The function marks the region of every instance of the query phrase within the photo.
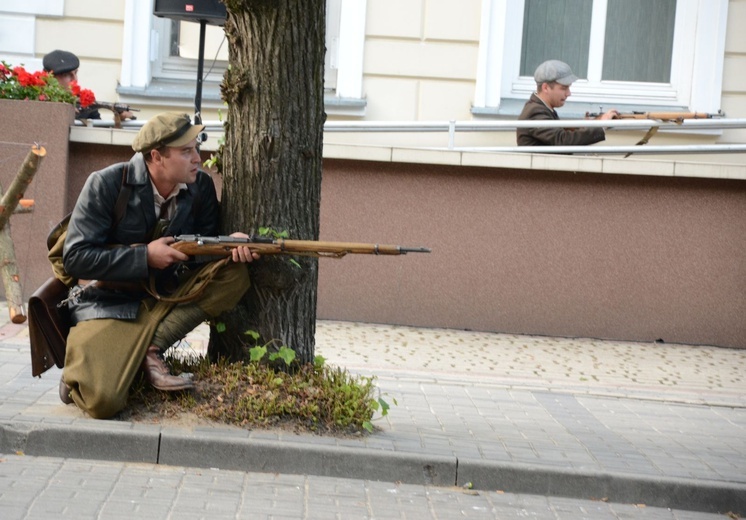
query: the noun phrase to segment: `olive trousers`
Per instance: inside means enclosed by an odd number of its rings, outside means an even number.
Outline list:
[[[100,319],[83,321],[71,328],[67,341],[66,355],[62,378],[71,389],[70,395],[77,406],[94,418],[110,418],[126,406],[128,393],[159,324],[178,304],[148,298],[141,303],[136,320]],[[250,286],[249,273],[246,264],[231,262],[218,268],[215,274],[216,263],[208,264],[186,280],[173,296],[177,297],[189,293],[204,284],[198,297],[189,303],[198,305],[209,317],[215,317],[235,306]],[[200,324],[195,322],[189,330]]]

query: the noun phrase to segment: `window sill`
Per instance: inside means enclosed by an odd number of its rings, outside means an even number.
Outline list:
[[[128,87],[118,86],[117,91],[120,97],[120,102],[143,106],[170,105],[187,101],[193,103],[196,93],[195,81],[188,81],[158,79],[152,81],[147,87]],[[324,94],[324,103],[327,114],[338,116],[361,117],[365,115],[367,100],[358,98],[344,98],[335,96],[333,92]],[[215,109],[223,108],[225,104],[221,98],[219,83],[211,82],[203,82],[202,93],[202,108]]]

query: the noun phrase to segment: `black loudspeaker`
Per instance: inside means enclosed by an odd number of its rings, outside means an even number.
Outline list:
[[[200,22],[204,21],[208,24],[221,26],[225,24],[227,13],[225,5],[218,0],[155,0],[154,13],[155,16],[193,22]]]

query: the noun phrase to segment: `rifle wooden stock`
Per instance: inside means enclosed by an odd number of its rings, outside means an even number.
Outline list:
[[[176,242],[172,243],[171,247],[190,256],[200,255],[221,256],[226,256],[230,254],[232,249],[242,246],[249,246],[251,250],[263,255],[272,255],[276,254],[308,256],[340,258],[348,254],[401,255],[413,252],[419,252],[430,253],[430,249],[422,247],[406,247],[395,245],[341,242],[308,241],[304,240],[266,239],[262,237],[245,239],[225,236],[213,237],[203,237],[191,235],[176,236]]]

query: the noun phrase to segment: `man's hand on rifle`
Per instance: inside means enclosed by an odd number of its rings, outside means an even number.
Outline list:
[[[174,237],[162,237],[147,243],[147,263],[149,267],[157,269],[164,269],[176,263],[190,260],[189,256],[169,246],[176,241]]]
[[[596,116],[594,119],[599,120],[608,120],[620,118],[619,117],[620,114],[619,111],[615,109],[611,109],[604,113]]]
[[[190,260],[189,256],[169,246],[175,242],[175,237],[162,237],[148,243],[147,248],[147,262],[149,267],[160,269],[166,268],[176,263]],[[232,260],[237,263],[247,263],[260,258],[260,254],[254,251],[248,246],[241,246],[232,248],[231,253]],[[237,232],[229,236],[248,240],[249,236],[243,233]]]
[[[244,263],[249,262],[260,258],[259,254],[251,251],[250,247],[246,246],[240,246],[232,249],[231,253],[233,262],[239,263],[238,262]],[[236,232],[228,236],[246,239],[251,238],[246,233]]]

